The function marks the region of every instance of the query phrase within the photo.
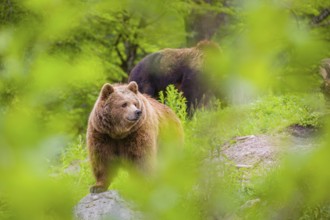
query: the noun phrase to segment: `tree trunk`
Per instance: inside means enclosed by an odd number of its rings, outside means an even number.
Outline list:
[[[201,6],[193,9],[190,14],[186,17],[185,22],[185,26],[187,34],[186,40],[187,42],[187,46],[192,46],[196,45],[199,41],[204,40],[210,40],[213,36],[219,29],[223,29],[228,23],[228,15],[224,13],[219,12],[220,7],[227,7],[230,0],[221,0],[222,5],[217,6],[216,3],[220,1],[210,0],[194,0],[196,4]],[[208,6],[205,10],[205,4]]]

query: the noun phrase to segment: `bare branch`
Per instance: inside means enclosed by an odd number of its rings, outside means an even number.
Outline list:
[[[321,15],[315,16],[312,20],[312,24],[315,25],[319,24],[320,23],[326,19],[330,14],[330,9],[326,8],[327,9],[323,9],[320,14]]]
[[[117,54],[121,62],[124,63],[125,61],[125,60],[118,47],[119,42],[122,37],[122,36],[123,35],[119,34],[114,44],[114,47]]]
[[[313,27],[326,27],[330,26],[330,21],[326,21],[328,22],[324,22],[320,24],[314,24]]]

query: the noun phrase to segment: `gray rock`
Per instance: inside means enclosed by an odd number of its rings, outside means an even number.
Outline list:
[[[80,201],[77,205],[74,210],[75,219],[84,220],[101,220],[105,219],[126,220],[131,220],[142,219],[141,213],[132,209],[133,205],[129,203],[122,198],[121,197],[118,192],[113,190],[110,190],[105,192],[97,194],[89,194]]]

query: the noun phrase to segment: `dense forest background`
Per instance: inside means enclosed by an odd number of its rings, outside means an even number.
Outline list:
[[[231,0],[140,0],[110,1],[88,0],[0,0],[0,219],[71,219],[73,205],[88,192],[88,186],[93,182],[88,165],[84,140],[88,115],[104,82],[126,82],[129,71],[146,55],[164,48],[178,48],[191,47],[201,40],[212,40],[220,45],[222,52],[221,58],[210,63],[215,83],[225,88],[231,104],[228,108],[215,107],[210,110],[200,110],[192,120],[183,119],[188,140],[188,158],[176,158],[176,163],[187,164],[194,169],[201,166],[196,160],[202,161],[201,156],[235,136],[256,133],[268,133],[297,122],[304,125],[323,126],[327,132],[327,119],[323,110],[325,99],[320,90],[323,80],[318,73],[321,60],[330,56],[330,2],[326,0],[253,0],[249,1]],[[269,219],[277,217],[281,219],[316,219],[329,217],[329,189],[330,177],[327,171],[329,150],[324,143],[322,152],[301,161],[303,170],[290,170],[282,176],[264,180],[264,184],[244,189],[232,181],[234,171],[212,183],[208,192],[192,189],[202,185],[194,172],[188,172],[169,166],[169,170],[177,170],[176,176],[164,171],[170,180],[181,179],[183,184],[169,181],[162,189],[175,189],[180,197],[178,204],[161,208],[143,203],[146,209],[152,212],[154,219],[203,219],[208,215],[218,219],[232,212],[243,201],[257,194],[265,199],[262,205],[247,213],[237,213],[244,219]],[[269,96],[282,98],[267,99],[252,113],[240,107]],[[78,173],[68,174],[65,169],[77,160],[81,167]],[[126,184],[125,174],[112,188],[119,188]],[[137,201],[144,201],[153,195],[150,191]],[[154,182],[152,189],[157,191],[157,183],[161,178]],[[281,185],[290,185],[288,188],[275,188]],[[227,192],[212,191],[218,187]],[[241,127],[240,120],[248,127]],[[247,121],[249,117],[259,121]],[[210,127],[211,122],[218,124]],[[271,190],[278,190],[278,195]],[[178,174],[186,175],[185,179]]]

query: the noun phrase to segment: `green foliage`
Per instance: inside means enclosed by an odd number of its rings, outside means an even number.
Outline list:
[[[265,124],[260,124],[254,127],[260,128],[260,131],[271,131],[282,129],[290,125],[295,124],[306,126],[320,127],[322,125],[320,123],[321,117],[324,113],[325,109],[324,102],[323,98],[321,94],[313,94],[311,95],[301,94],[299,95],[294,95],[276,96],[268,97],[263,100],[258,102],[252,106],[253,111],[251,113],[248,117],[252,120],[259,120]],[[251,122],[255,125],[257,124]]]
[[[88,192],[88,188],[93,182],[84,141],[85,131],[88,115],[103,83],[125,81],[128,71],[147,54],[166,47],[182,47],[186,45],[186,39],[199,34],[187,29],[191,13],[227,13],[220,21],[231,21],[227,32],[218,31],[214,38],[222,46],[223,54],[213,60],[207,68],[212,72],[212,83],[219,85],[227,96],[236,100],[240,98],[247,103],[259,96],[259,101],[244,105],[230,105],[225,109],[198,110],[191,120],[187,120],[185,100],[172,86],[168,87],[165,94],[160,94],[161,101],[171,107],[185,124],[185,147],[182,151],[174,148],[161,158],[159,170],[155,176],[146,180],[123,171],[111,186],[135,201],[140,208],[147,213],[149,219],[196,219],[219,218],[266,219],[329,219],[329,144],[327,134],[322,139],[319,148],[302,157],[298,155],[288,155],[279,168],[260,177],[254,182],[244,186],[244,172],[222,162],[214,164],[209,159],[215,150],[221,150],[221,146],[234,137],[255,134],[269,134],[280,131],[293,124],[308,126],[323,126],[326,134],[330,130],[322,95],[314,93],[318,86],[317,66],[322,58],[329,56],[329,17],[317,24],[311,24],[314,17],[330,6],[328,0],[234,1],[209,1],[155,1],[123,1],[5,0],[0,5],[0,219],[72,219],[72,207]],[[261,200],[259,204],[243,210],[245,201],[257,198]]]
[[[183,93],[178,91],[175,87],[174,85],[168,85],[165,91],[165,95],[163,91],[160,91],[159,96],[159,101],[164,104],[165,104],[171,108],[177,115],[181,120],[184,123],[187,119],[187,110],[186,99],[183,95]]]
[[[270,96],[262,98],[255,102],[247,105],[226,107],[222,110],[217,109],[209,111],[197,111],[193,119],[187,123],[186,127],[189,135],[188,139],[192,142],[199,142],[201,151],[217,150],[229,140],[235,137],[240,136],[263,134],[270,134],[283,131],[290,125],[296,125],[320,127],[323,126],[323,117],[325,113],[325,104],[321,94],[314,94],[286,95],[278,96]]]
[[[88,191],[88,186],[93,185],[93,180],[90,166],[87,153],[85,141],[84,142],[85,137],[78,136],[76,140],[68,145],[65,149],[61,152],[59,160],[52,162],[49,171],[54,180],[64,182],[70,182],[72,189],[73,198],[76,203],[80,200],[82,195],[85,195]]]
[[[254,196],[268,202],[263,204],[258,207],[254,207],[254,211],[257,211],[260,219],[270,218],[271,216],[286,219],[292,218],[299,219],[327,219],[329,216],[329,198],[328,200],[329,191],[324,186],[329,184],[329,175],[323,171],[327,168],[323,167],[328,163],[326,158],[329,152],[328,145],[324,143],[320,145],[318,149],[308,154],[302,154],[288,155],[282,163],[282,167],[274,170],[264,177],[255,182],[255,187]]]
[[[1,194],[0,199],[0,219],[9,219],[11,217],[10,214],[10,209],[9,207],[7,198],[2,196]]]

